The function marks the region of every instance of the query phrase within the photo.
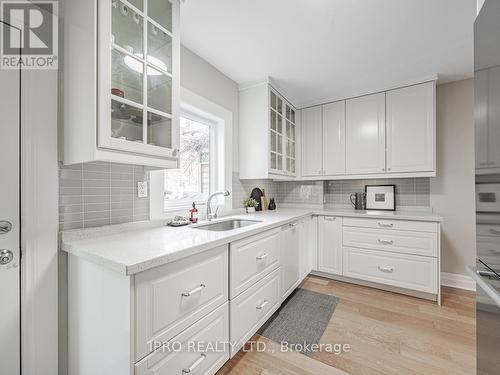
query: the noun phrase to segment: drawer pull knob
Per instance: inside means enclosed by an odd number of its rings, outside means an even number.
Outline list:
[[[394,271],[395,270],[391,267],[386,267],[378,266],[378,269],[382,272],[389,273],[393,273]]]
[[[184,297],[188,297],[192,295],[202,291],[206,286],[205,284],[200,284],[199,286],[195,288],[188,292],[183,292],[182,295]]]
[[[294,227],[298,225],[298,223],[296,222],[294,223],[290,223],[289,225],[290,227]]]
[[[500,235],[500,230],[492,229],[489,230],[489,231],[491,234]]]
[[[380,227],[389,228],[393,227],[395,225],[392,223],[388,223],[378,222],[378,224]]]
[[[378,239],[379,243],[386,245],[392,245],[394,241],[392,240],[379,239],[379,241]]]
[[[262,310],[268,303],[267,299],[266,301],[265,299],[264,302],[255,308],[258,310]]]
[[[182,373],[183,373],[187,374],[192,372],[205,360],[206,356],[206,354],[201,354],[201,357],[194,362],[190,367],[183,369],[182,368]]]
[[[269,254],[265,253],[261,255],[256,257],[257,260],[263,260],[269,256],[267,255]]]
[[[337,217],[328,216],[324,217],[324,220],[327,221],[334,221],[337,219],[335,218]]]

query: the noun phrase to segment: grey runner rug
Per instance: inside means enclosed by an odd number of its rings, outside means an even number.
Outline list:
[[[285,342],[292,345],[294,349],[307,355],[311,354],[310,348],[311,344],[318,344],[327,326],[336,307],[340,300],[336,297],[300,288],[294,291],[271,318],[259,329],[258,333],[278,343]]]

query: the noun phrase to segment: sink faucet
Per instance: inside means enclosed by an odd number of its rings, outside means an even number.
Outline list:
[[[218,206],[213,214],[211,211],[211,199],[218,195],[229,196],[230,194],[228,190],[224,190],[226,191],[221,191],[213,193],[210,195],[207,201],[207,209],[206,213],[207,217],[207,220],[210,221],[213,219],[217,218],[217,216]]]

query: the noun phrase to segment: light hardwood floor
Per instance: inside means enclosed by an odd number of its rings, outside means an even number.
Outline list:
[[[319,343],[348,343],[351,348],[350,352],[339,355],[326,352],[318,352],[309,357],[298,353],[280,352],[279,345],[263,337],[256,335],[253,339],[267,344],[267,351],[263,353],[250,348],[245,352],[241,351],[218,372],[219,375],[234,374],[250,375],[257,374],[267,375],[276,374],[316,374],[389,375],[420,374],[431,375],[436,374],[475,375],[475,293],[449,288],[442,288],[442,307],[432,302],[398,294],[317,277],[309,276],[300,287],[339,297],[340,301]]]

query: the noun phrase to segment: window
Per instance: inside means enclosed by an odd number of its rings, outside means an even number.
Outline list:
[[[172,170],[166,170],[164,174],[164,209],[167,211],[182,209],[191,206],[192,202],[199,204],[205,203],[212,189],[213,185],[214,170],[213,166],[215,161],[214,148],[214,138],[215,126],[208,120],[187,114],[182,114],[180,121],[180,148],[179,152],[180,168]]]

